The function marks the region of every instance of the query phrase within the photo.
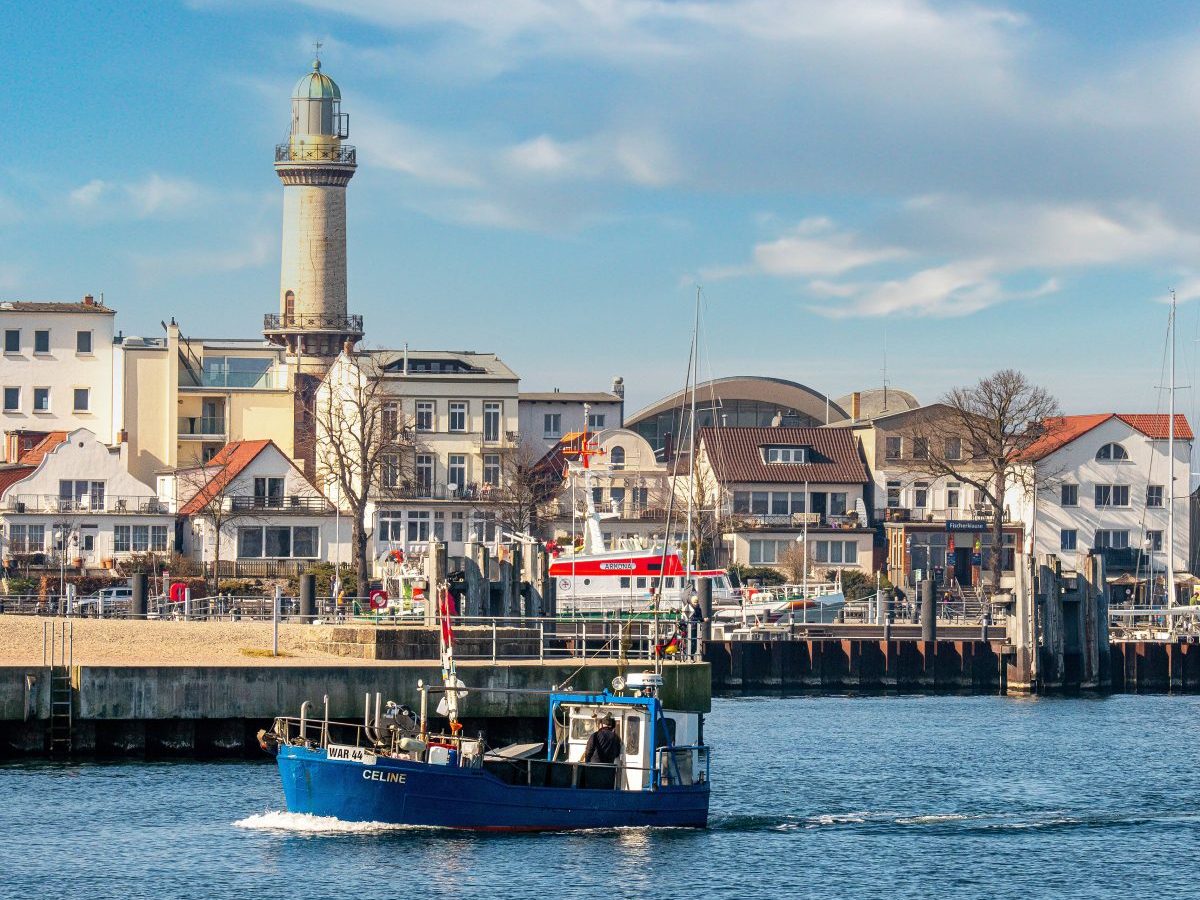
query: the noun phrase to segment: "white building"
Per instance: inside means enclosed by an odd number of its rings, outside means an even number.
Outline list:
[[[165,504],[160,503],[153,488],[129,474],[128,445],[108,446],[89,430],[83,428],[68,432],[53,432],[16,464],[0,470],[0,516],[4,524],[4,557],[18,567],[58,565],[60,554],[69,568],[112,569],[132,554],[169,552],[173,544],[174,520]]]
[[[623,378],[614,378],[611,392],[561,392],[556,389],[550,392],[521,392],[518,397],[518,429],[523,443],[538,448],[545,454],[565,435],[583,430],[586,421],[588,430],[594,432],[623,427],[624,393]]]
[[[1174,461],[1168,456],[1169,416],[1162,414],[1107,414],[1065,416],[1046,422],[1047,433],[1027,454],[1038,480],[1036,499],[1024,484],[1010,489],[1007,501],[1012,516],[1023,522],[1032,539],[1032,550],[1038,559],[1052,553],[1073,566],[1077,557],[1093,550],[1105,554],[1109,575],[1126,571],[1144,577],[1152,564],[1156,573],[1164,572],[1169,557],[1176,573],[1188,572],[1190,531],[1187,499],[1193,434],[1184,415],[1176,415]],[[1168,547],[1166,536],[1173,475],[1174,481],[1175,528],[1173,549]]]
[[[0,330],[3,336],[3,362],[0,366],[0,431],[4,431],[4,459],[10,462],[50,432],[87,428],[102,444],[113,441],[113,387],[115,378],[113,362],[114,311],[97,302],[89,294],[80,302],[0,302]]]
[[[298,574],[317,561],[351,561],[347,543],[348,523],[305,477],[292,460],[270,440],[249,440],[229,443],[205,465],[159,476],[159,496],[182,520],[183,549],[208,568],[219,561],[219,577],[274,577]]]

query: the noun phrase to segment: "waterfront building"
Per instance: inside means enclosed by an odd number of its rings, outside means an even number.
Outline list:
[[[173,319],[161,338],[121,337],[116,344],[114,366],[119,387],[114,410],[118,438],[128,442],[131,472],[148,483],[164,470],[201,465],[211,460],[228,442],[252,439],[268,439],[287,455],[294,456],[298,400],[294,389],[294,367],[284,349],[260,339],[210,339],[185,337]]]
[[[1133,575],[1130,585],[1113,585],[1112,601],[1124,601],[1127,586],[1135,592],[1152,568],[1158,579],[1169,564],[1178,574],[1189,572],[1190,526],[1187,502],[1193,434],[1185,416],[1176,414],[1174,459],[1168,453],[1170,418],[1164,414],[1103,414],[1063,416],[1045,422],[1046,435],[1027,451],[1023,481],[1010,488],[1007,501],[1014,518],[1026,524],[1032,537],[1032,551],[1039,560],[1052,553],[1077,569],[1081,557],[1089,552],[1103,555],[1109,576]],[[1173,547],[1167,539],[1168,510],[1175,503]]]
[[[346,387],[363,379],[377,383],[370,393],[370,407],[378,407],[377,425],[389,435],[400,435],[395,452],[373,473],[368,527],[373,533],[373,556],[378,560],[393,550],[421,554],[432,537],[447,545],[447,554],[455,563],[465,556],[468,539],[492,540],[504,506],[519,502],[520,481],[542,456],[536,446],[522,445],[518,430],[518,376],[495,354],[467,351],[380,350],[355,354],[346,352],[332,365],[318,392],[318,406],[332,401],[342,407],[332,418],[353,430],[358,412],[346,398],[363,396]],[[323,445],[328,417],[320,415],[317,424],[317,481],[333,501],[339,502],[335,475],[329,470],[338,460]]]
[[[557,389],[549,392],[521,392],[518,396],[518,430],[523,441],[543,453],[549,452],[565,435],[582,431],[585,427],[594,433],[609,429],[623,428],[624,384],[622,377],[613,379],[612,390],[608,392],[562,392]]]
[[[44,302],[0,301],[0,332],[3,338],[3,355],[0,367],[0,430],[4,437],[0,461],[15,462],[20,454],[29,450],[50,432],[86,428],[106,444],[113,439],[113,401],[115,377],[113,353],[114,311],[88,294],[79,302]]]
[[[173,517],[165,505],[160,503],[153,488],[130,474],[128,444],[110,445],[87,428],[50,432],[32,450],[25,452],[15,464],[0,468],[0,519],[3,523],[5,564],[23,570],[42,568],[67,568],[73,572],[119,569],[121,562],[134,555],[150,553],[166,554],[173,545]]]
[[[874,532],[864,501],[870,489],[870,478],[853,431],[848,428],[803,428],[781,427],[702,428],[698,436],[696,472],[704,493],[697,499],[702,510],[715,510],[721,524],[719,563],[785,568],[790,548],[801,546],[811,570],[848,569],[872,572]]]
[[[159,499],[180,521],[181,550],[201,562],[206,572],[216,567],[218,577],[281,577],[298,574],[317,561],[350,561],[349,550],[345,547],[348,528],[330,502],[309,481],[291,458],[269,439],[230,442],[203,465],[162,474],[158,480]]]
[[[632,429],[608,428],[588,437],[598,453],[590,458],[593,505],[601,516],[601,528],[606,548],[625,538],[641,537],[651,542],[666,535],[671,478],[668,465],[657,459],[654,449],[646,439]],[[564,477],[557,494],[547,509],[547,532],[562,543],[581,536],[586,512],[585,488],[581,478]],[[557,472],[565,472],[569,451],[578,451],[583,435],[577,431],[565,435],[546,458],[545,464]],[[686,499],[676,501],[671,534],[683,534]]]
[[[810,387],[786,379],[760,376],[731,376],[699,383],[695,389],[696,427],[812,427],[848,419],[848,413],[825,395]],[[693,391],[680,390],[626,417],[624,425],[642,435],[662,457],[669,460],[675,451],[685,449],[688,438],[685,430],[689,417]]]

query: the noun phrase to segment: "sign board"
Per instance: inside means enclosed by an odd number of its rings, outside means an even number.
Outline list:
[[[361,747],[333,744],[327,746],[327,758],[331,760],[340,760],[360,763],[364,765],[375,765],[377,761],[376,755]]]
[[[989,523],[985,520],[950,520],[946,521],[945,526],[947,532],[986,532],[989,527]]]

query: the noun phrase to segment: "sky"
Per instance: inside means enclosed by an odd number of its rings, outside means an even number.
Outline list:
[[[701,377],[755,374],[793,379],[835,396],[888,383],[927,400],[1007,366],[1056,394],[1065,412],[1164,410],[1164,353],[1169,291],[1178,292],[1179,385],[1195,384],[1200,304],[1200,5],[1180,2],[933,2],[929,0],[456,0],[207,0],[140,2],[20,0],[0,39],[10,97],[0,168],[0,298],[48,300],[103,293],[125,334],[156,335],[173,315],[188,336],[251,336],[277,307],[282,190],[272,170],[273,148],[287,133],[290,93],[321,40],[323,70],[339,83],[360,165],[348,190],[350,310],[365,316],[367,346],[494,351],[522,376],[522,390],[603,389],[623,375],[630,411],[684,386],[696,288],[702,295]],[[1180,409],[1195,418],[1191,389],[1179,392]]]

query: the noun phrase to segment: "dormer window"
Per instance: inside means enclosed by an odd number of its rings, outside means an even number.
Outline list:
[[[762,448],[765,462],[769,464],[805,464],[809,462],[809,448],[797,446],[769,446]]]
[[[1098,450],[1095,458],[1098,461],[1117,461],[1128,460],[1128,453],[1122,446],[1116,443],[1109,443],[1104,445]]]

